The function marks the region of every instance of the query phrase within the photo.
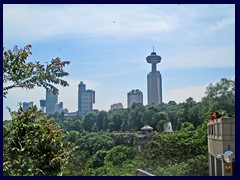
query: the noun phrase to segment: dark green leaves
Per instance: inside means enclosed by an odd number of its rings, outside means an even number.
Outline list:
[[[23,49],[19,49],[16,45],[13,50],[8,50],[3,52],[3,81],[5,86],[3,89],[3,96],[5,97],[10,89],[18,87],[22,88],[33,89],[35,86],[44,87],[45,89],[54,93],[58,93],[58,89],[53,85],[59,85],[64,87],[69,85],[66,81],[60,78],[70,75],[62,69],[66,66],[64,65],[68,65],[71,63],[68,61],[63,61],[58,57],[54,59],[48,64],[45,66],[36,61],[35,63],[31,62],[27,62],[27,58],[32,54],[30,50],[31,50],[32,46],[27,44]]]

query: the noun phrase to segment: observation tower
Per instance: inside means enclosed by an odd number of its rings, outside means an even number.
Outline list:
[[[159,71],[157,71],[157,63],[160,63],[161,61],[161,56],[157,55],[155,51],[154,53],[154,48],[153,46],[153,51],[150,55],[146,57],[147,63],[150,63],[152,66],[152,71],[147,75],[147,79],[148,97],[148,105],[154,104],[158,104],[162,103],[162,80],[161,75]]]

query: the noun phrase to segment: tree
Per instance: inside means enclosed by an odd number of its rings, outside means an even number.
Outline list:
[[[115,129],[115,123],[113,122],[111,122],[108,124],[108,128],[109,132],[113,132]]]
[[[80,146],[80,150],[84,151],[88,151],[90,156],[91,156],[97,152],[97,151],[102,150],[110,150],[114,145],[115,144],[114,139],[106,135],[100,135],[96,133],[97,134],[86,136],[78,141],[77,142],[76,144]]]
[[[156,113],[153,117],[153,121],[154,119],[155,124],[154,124],[158,131],[161,132],[159,131],[164,131],[164,124],[167,122],[169,122],[167,115],[165,112],[160,112]]]
[[[92,156],[87,163],[87,166],[91,168],[96,168],[100,167],[104,165],[104,159],[107,154],[108,151],[102,150],[100,150]]]
[[[180,132],[187,132],[195,130],[194,129],[194,127],[192,123],[188,122],[184,122],[181,127]]]
[[[181,115],[180,115],[182,119],[182,122],[191,122],[192,120],[190,116],[190,110],[195,107],[197,103],[194,101],[192,97],[188,97],[190,98],[187,98],[185,102],[181,103],[180,104],[180,111],[178,112],[181,112]]]
[[[120,166],[124,161],[134,159],[136,153],[134,149],[134,148],[127,147],[123,145],[118,145],[120,146],[117,146],[113,148],[109,151],[108,152],[104,159],[104,162],[107,163],[111,163],[111,164]]]
[[[97,116],[97,126],[99,131],[102,130],[107,130],[108,121],[107,112],[105,111],[100,111]]]
[[[84,118],[83,123],[83,127],[85,130],[86,131],[91,131],[94,124],[95,122],[96,124],[96,117],[94,113],[91,113],[87,114]]]
[[[128,120],[129,130],[133,129],[136,130],[140,130],[140,129],[143,125],[143,123],[141,123],[141,118],[143,113],[145,109],[142,103],[133,103],[129,110],[129,118]]]
[[[122,121],[122,116],[121,118],[120,114],[114,114],[112,118],[112,122],[114,123],[114,129],[115,131],[119,131],[121,129]]]
[[[208,161],[207,156],[200,155],[188,160],[185,164],[185,162],[178,164],[171,165],[164,167],[159,166],[154,173],[155,174],[161,176],[208,176]]]
[[[63,139],[61,132],[63,131],[53,119],[48,119],[47,116],[43,116],[40,111],[37,111],[37,107],[35,106],[24,111],[20,104],[20,107],[17,112],[13,112],[9,109],[12,118],[12,122],[4,125],[4,152],[3,154],[4,158],[3,169],[4,175],[16,175],[20,176],[27,175],[63,175],[70,154],[76,147],[68,151],[67,145],[63,143]],[[38,62],[26,62],[27,58],[32,54],[30,50],[32,46],[27,44],[23,49],[19,49],[16,45],[13,50],[3,51],[3,81],[5,86],[3,89],[3,95],[5,98],[9,90],[19,87],[22,88],[32,89],[36,86],[43,87],[47,90],[56,94],[59,90],[52,84],[59,84],[64,87],[68,85],[67,81],[60,79],[69,74],[63,70],[64,66],[69,64],[69,61],[62,61],[58,58],[52,59],[51,63],[46,65],[46,67]]]
[[[153,118],[152,120],[154,113],[155,115],[155,112],[151,110],[148,110],[148,109],[144,111],[141,117],[141,123],[145,125],[148,125],[153,126],[154,125]]]
[[[71,63],[68,61],[62,61],[59,57],[52,59],[51,63],[46,65],[46,67],[38,62],[32,63],[34,62],[28,62],[26,61],[29,56],[32,55],[31,50],[32,46],[27,44],[23,49],[19,49],[16,45],[13,50],[9,50],[5,51],[3,50],[3,82],[5,86],[3,89],[3,95],[5,98],[10,89],[19,87],[21,88],[32,89],[36,86],[43,87],[47,90],[54,93],[54,94],[58,93],[58,89],[52,84],[59,84],[64,87],[69,85],[66,80],[60,79],[70,73],[65,72],[63,69],[64,66]]]
[[[68,132],[66,136],[66,140],[70,142],[76,142],[76,140],[80,137],[79,132],[75,131],[76,130],[72,130]]]
[[[215,84],[210,83],[205,92],[207,95],[206,97],[202,99],[203,103],[207,104],[208,108],[209,106],[209,111],[213,111],[213,112],[221,110],[227,111],[228,113],[235,114],[235,78],[234,80],[230,79],[222,78],[220,81]]]
[[[53,119],[48,120],[46,115],[42,116],[40,111],[38,111],[36,106],[31,107],[26,111],[20,106],[19,110],[15,113],[11,112],[12,119],[12,123],[7,125],[7,127],[4,127],[4,152],[3,154],[4,158],[3,169],[4,175],[17,176],[24,176],[47,175],[45,176],[54,175],[62,175],[64,171],[66,165],[70,154],[73,149],[71,151],[67,151],[67,144],[63,143],[62,129],[57,125]]]
[[[97,124],[95,122],[92,127],[92,132],[97,132],[98,130]]]

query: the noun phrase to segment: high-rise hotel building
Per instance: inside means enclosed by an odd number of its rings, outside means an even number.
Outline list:
[[[88,113],[93,111],[93,103],[95,103],[95,91],[91,90],[86,90],[86,85],[81,81],[79,85],[78,86],[78,113],[82,115],[86,115]]]
[[[128,92],[127,96],[128,104],[128,108],[131,107],[132,104],[135,103],[142,103],[143,105],[143,96],[142,92],[138,89],[134,90],[133,90],[129,92]]]

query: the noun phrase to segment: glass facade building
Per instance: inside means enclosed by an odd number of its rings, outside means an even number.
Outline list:
[[[78,110],[79,114],[84,115],[88,113],[93,111],[93,103],[95,103],[95,91],[91,90],[86,90],[86,85],[81,81],[79,85],[78,86]]]

